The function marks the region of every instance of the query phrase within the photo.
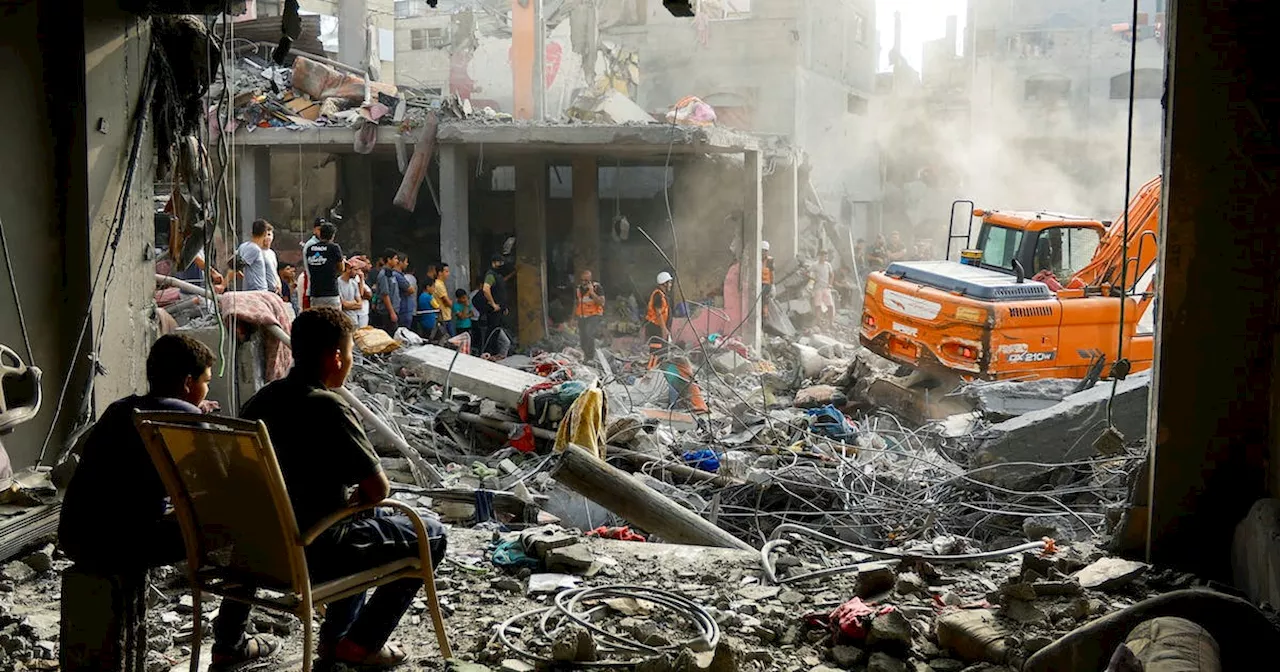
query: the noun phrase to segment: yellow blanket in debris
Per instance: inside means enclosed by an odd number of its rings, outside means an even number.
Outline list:
[[[400,343],[387,334],[384,330],[369,325],[356,331],[354,335],[354,342],[363,354],[385,354],[400,349]]]
[[[606,455],[606,446],[604,418],[605,412],[603,391],[596,386],[583,392],[570,407],[559,425],[554,448],[555,453],[563,452],[568,444],[572,443],[595,455],[599,460],[604,460]]]

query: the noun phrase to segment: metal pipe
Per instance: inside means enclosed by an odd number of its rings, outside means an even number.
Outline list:
[[[177,288],[184,292],[201,296],[211,301],[217,301],[216,295],[210,290],[174,277],[156,273],[155,278],[157,285]]]

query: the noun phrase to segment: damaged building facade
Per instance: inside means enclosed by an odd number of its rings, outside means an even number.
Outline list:
[[[1150,617],[1177,613],[1193,624],[1186,632],[1231,668],[1257,661],[1275,639],[1274,605],[1278,496],[1275,357],[1277,197],[1265,178],[1278,155],[1273,138],[1253,132],[1255,119],[1275,125],[1277,86],[1268,77],[1269,22],[1248,2],[1178,4],[1171,40],[1155,368],[1117,384],[1044,386],[1036,400],[980,388],[978,414],[918,425],[866,402],[865,387],[899,368],[852,343],[860,314],[846,309],[826,332],[767,338],[759,312],[761,240],[813,244],[801,222],[833,194],[808,174],[787,128],[734,128],[736,94],[706,93],[726,112],[724,124],[661,123],[707,113],[695,104],[644,99],[644,84],[621,76],[604,95],[574,96],[556,119],[513,72],[510,107],[406,82],[396,49],[394,83],[371,78],[372,62],[353,67],[300,57],[281,69],[253,45],[211,95],[207,147],[232,209],[220,212],[220,234],[234,240],[263,214],[280,224],[280,259],[293,260],[314,216],[341,217],[339,239],[348,252],[399,246],[415,260],[449,262],[456,286],[473,287],[490,256],[511,241],[516,295],[512,321],[530,352],[493,363],[407,338],[361,356],[343,395],[360,414],[399,501],[453,524],[450,555],[436,582],[460,668],[522,670],[550,661],[572,668],[598,657],[646,659],[656,670],[1063,669],[1073,660],[1101,670],[1117,646],[1136,656]],[[144,352],[157,332],[157,248],[151,179],[184,193],[152,141],[171,118],[149,114],[148,53],[165,48],[159,21],[128,12],[86,8],[69,41],[43,42],[65,19],[30,1],[4,10],[0,42],[23,65],[0,74],[20,121],[39,131],[0,140],[25,171],[10,168],[10,199],[0,205],[5,247],[1,303],[0,342],[45,370],[45,409],[3,439],[17,468],[37,463],[49,427],[56,460],[84,414],[142,388]],[[685,298],[712,300],[681,320],[708,412],[687,412],[670,393],[683,373],[652,367],[639,341],[622,337],[595,363],[557,343],[565,276],[591,268],[612,291],[644,295],[667,266],[683,281]],[[0,531],[0,665],[49,670],[85,628],[57,628],[92,591],[57,590],[55,579],[70,565],[40,533],[15,534],[9,519]],[[155,670],[190,661],[198,629],[187,584],[173,570],[161,570],[147,594],[145,656]],[[288,348],[286,324],[230,325],[203,315],[215,338]],[[440,669],[422,604],[412,606],[396,637],[424,648],[414,663]],[[281,666],[295,670],[305,657],[294,618],[255,616],[254,628],[286,639]],[[679,25],[694,37],[749,29],[752,15]],[[554,626],[558,619],[586,619],[581,603],[599,604],[599,629]],[[52,485],[23,483],[5,494],[57,498]],[[1127,438],[1104,449],[1102,417]],[[208,253],[223,263],[232,240],[222,239]],[[1232,581],[1247,599],[1214,589]],[[610,322],[636,320],[629,305]]]

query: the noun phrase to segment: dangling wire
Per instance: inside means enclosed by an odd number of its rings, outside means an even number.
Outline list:
[[[1138,0],[1133,0],[1130,28],[1131,45],[1127,118],[1127,128],[1124,195],[1122,251],[1121,257],[1120,302],[1116,359],[1112,369],[1112,385],[1106,409],[1106,420],[1109,429],[1114,429],[1113,414],[1114,401],[1117,393],[1119,380],[1127,374],[1130,362],[1124,356],[1126,303],[1128,295],[1127,256],[1130,231],[1130,206],[1132,175],[1134,125],[1136,93],[1136,71],[1139,7]]]

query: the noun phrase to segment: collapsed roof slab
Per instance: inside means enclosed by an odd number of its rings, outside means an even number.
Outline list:
[[[761,150],[766,136],[717,127],[693,127],[664,124],[630,125],[585,124],[490,123],[447,121],[439,125],[437,143],[444,145],[452,144],[484,146],[486,152],[503,150],[620,156],[667,154],[735,154]],[[263,128],[236,131],[233,143],[242,146],[282,146],[338,152],[354,152],[355,129],[348,127],[317,127],[305,129]],[[396,127],[382,126],[377,129],[376,151],[392,151],[400,132]],[[416,128],[405,139],[416,140]]]

